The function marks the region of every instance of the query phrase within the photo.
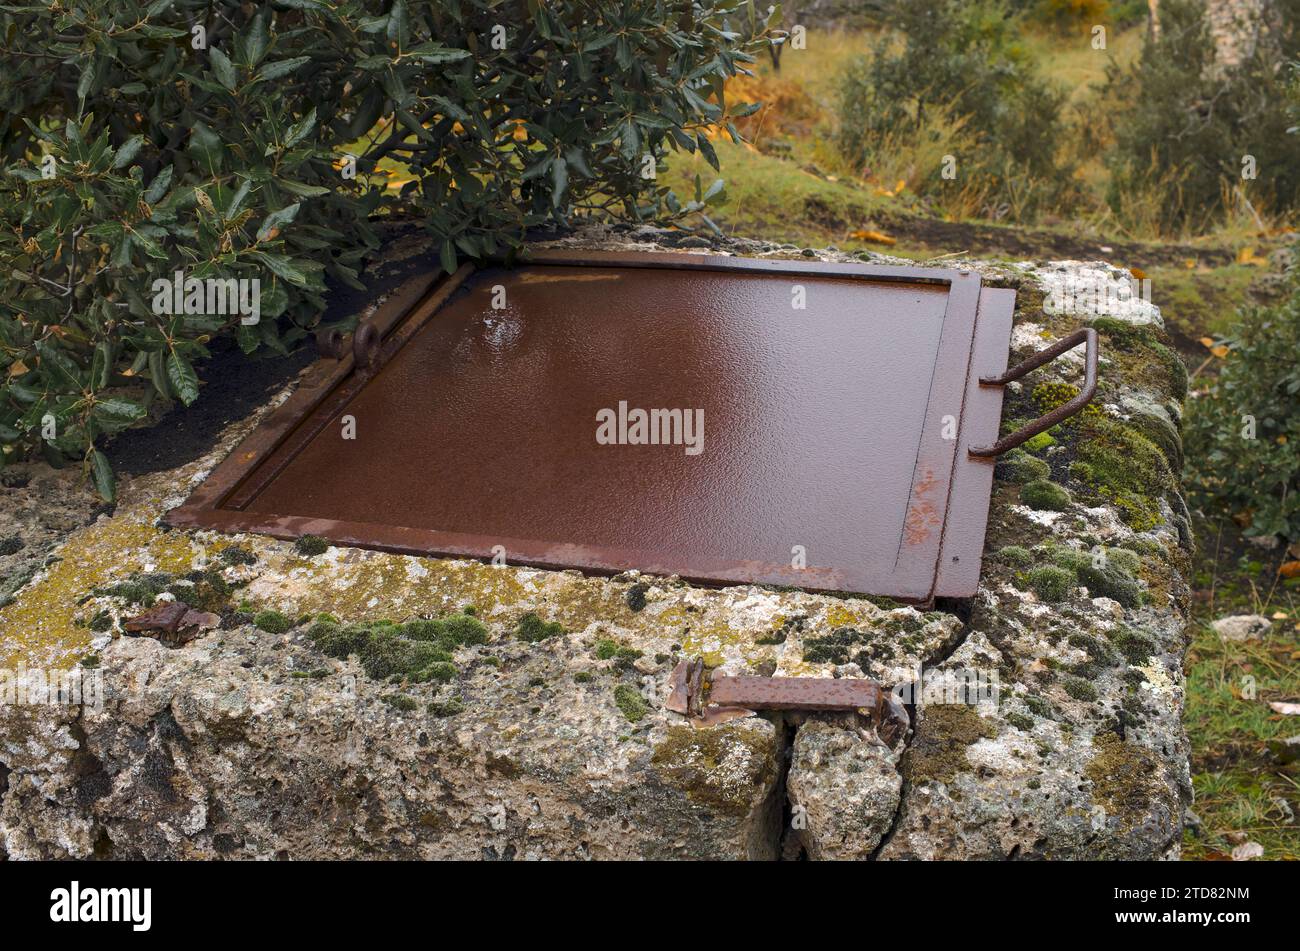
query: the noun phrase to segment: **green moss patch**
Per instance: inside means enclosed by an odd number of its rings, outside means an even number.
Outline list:
[[[1140,567],[1140,560],[1134,553],[1121,549],[1101,549],[1092,552],[1057,544],[1048,544],[1037,546],[1029,555],[1031,562],[1034,558],[1045,559],[1050,563],[1031,569],[1023,575],[1023,580],[1045,601],[1061,601],[1075,584],[1085,585],[1092,597],[1109,597],[1126,607],[1134,607],[1142,604],[1143,592],[1133,572],[1135,567]]]
[[[281,612],[273,610],[264,610],[256,613],[253,618],[253,624],[259,629],[265,632],[275,634],[284,634],[293,627],[293,621]]]
[[[1155,331],[1149,327],[1136,325],[1112,318],[1098,318],[1091,323],[1103,338],[1102,353],[1120,368],[1120,377],[1130,384],[1180,402],[1186,398],[1188,386],[1188,371],[1177,353],[1158,339]]]
[[[1042,565],[1026,572],[1025,579],[1034,592],[1045,602],[1058,602],[1065,599],[1074,584],[1074,573],[1055,565]]]
[[[1094,756],[1085,768],[1085,774],[1092,784],[1092,799],[1106,810],[1108,815],[1116,817],[1126,826],[1137,825],[1150,816],[1155,798],[1170,796],[1170,792],[1162,783],[1163,772],[1156,758],[1150,751],[1127,743],[1114,733],[1103,733],[1093,737]]]
[[[1151,657],[1159,653],[1158,645],[1153,637],[1131,627],[1123,626],[1107,632],[1107,636],[1121,656],[1131,665],[1146,665]]]
[[[1065,680],[1064,686],[1065,692],[1075,699],[1085,702],[1095,702],[1098,698],[1097,690],[1092,683],[1079,677],[1070,677]]]
[[[1022,487],[1020,494],[1020,501],[1031,508],[1048,511],[1065,511],[1071,503],[1071,495],[1062,485],[1046,480],[1040,480],[1030,482]]]
[[[303,535],[294,542],[294,549],[298,554],[308,558],[317,556],[324,553],[330,546],[328,541],[313,535]]]
[[[483,623],[468,614],[455,614],[444,618],[434,619],[419,619],[407,622],[401,626],[403,635],[413,640],[432,642],[449,651],[461,646],[486,644],[489,639],[489,631]]]
[[[734,721],[720,726],[700,729],[689,726],[673,726],[655,748],[650,761],[663,782],[684,792],[691,801],[722,814],[743,817],[750,815],[756,797],[775,781],[778,766],[775,731],[737,725],[750,721]]]
[[[625,600],[627,605],[631,611],[636,612],[643,610],[647,603],[646,595],[650,588],[649,584],[644,582],[639,582],[632,585],[627,591]]]
[[[1017,545],[1003,546],[997,553],[997,557],[1004,563],[1017,568],[1025,568],[1033,564],[1034,558],[1028,549]]]
[[[877,631],[848,627],[839,627],[827,635],[807,638],[804,643],[804,662],[841,665],[853,662],[866,671],[874,657],[892,657],[895,651],[892,644],[877,640]],[[866,649],[868,645],[872,646],[871,650]]]
[[[234,566],[251,566],[258,562],[257,556],[247,549],[238,545],[232,545],[221,550],[217,555],[218,559],[227,565]]]
[[[93,590],[94,596],[119,598],[126,606],[146,609],[154,606],[160,595],[165,593],[197,610],[221,614],[229,608],[234,588],[217,569],[192,570],[179,577],[166,572],[138,573],[123,582]]]
[[[1177,490],[1177,483],[1164,452],[1134,428],[1107,418],[1089,420],[1081,425],[1076,449],[1077,459],[1070,468],[1070,475],[1086,487],[1087,492],[1095,501],[1114,505],[1128,525],[1138,531],[1147,531],[1160,523],[1159,500]]]
[[[627,720],[631,723],[636,723],[643,719],[650,711],[649,704],[636,688],[627,684],[619,684],[614,691],[614,701]]]
[[[332,621],[318,621],[307,630],[307,636],[322,654],[340,659],[357,655],[367,675],[375,679],[398,679],[410,682],[446,682],[455,678],[459,672],[451,661],[451,655],[436,641],[414,640],[404,635],[404,627],[387,622],[341,625]]]
[[[601,660],[614,660],[617,666],[623,668],[629,667],[637,659],[643,656],[643,652],[639,650],[623,645],[612,639],[600,639],[594,652],[597,658]]]
[[[564,635],[566,632],[560,623],[543,621],[535,612],[528,612],[521,617],[516,627],[516,637],[520,640],[532,643],[538,642],[552,637]]]
[[[995,471],[996,476],[1006,481],[1021,484],[1050,479],[1051,469],[1048,463],[1021,449],[1014,449],[998,460]]]
[[[1111,598],[1125,607],[1135,607],[1141,602],[1141,590],[1137,580],[1115,562],[1107,561],[1100,564],[1090,559],[1086,564],[1080,567],[1076,572],[1079,583],[1087,587],[1091,595]]]
[[[966,754],[966,748],[981,738],[994,738],[997,734],[996,725],[978,714],[971,708],[963,704],[938,704],[925,707],[915,738],[905,758],[904,773],[911,782],[918,783],[929,781],[948,782],[958,773],[970,769],[971,765]]]

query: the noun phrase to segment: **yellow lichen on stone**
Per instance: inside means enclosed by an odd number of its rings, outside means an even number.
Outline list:
[[[411,616],[450,613],[470,604],[489,617],[498,605],[527,600],[528,592],[520,575],[523,570],[505,566],[498,567],[471,561],[457,561],[348,549],[332,549],[327,555],[312,559],[303,558],[288,549],[265,551],[261,575],[248,587],[245,596],[255,604],[300,613],[327,612],[347,622],[386,617],[397,621]]]
[[[157,571],[181,574],[189,571],[198,554],[187,536],[159,531],[152,522],[153,515],[138,509],[102,519],[73,533],[57,553],[60,559],[38,574],[10,605],[0,610],[0,668],[12,669],[23,663],[28,667],[67,668],[89,652],[92,635],[89,630],[76,624],[80,601],[94,589],[127,579],[132,573]]]
[[[825,615],[825,622],[828,627],[835,628],[860,625],[863,621],[859,615],[852,611],[842,602],[828,604]]]

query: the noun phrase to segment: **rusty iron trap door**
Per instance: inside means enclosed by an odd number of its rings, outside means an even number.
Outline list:
[[[169,519],[172,525],[265,533],[286,539],[312,534],[343,545],[607,573],[633,569],[708,583],[763,583],[890,596],[913,601],[975,593],[990,496],[994,458],[974,452],[997,439],[1003,389],[979,383],[1006,370],[1014,291],[986,288],[972,271],[777,261],[664,253],[541,252],[512,267],[463,268],[448,278],[421,277],[403,286],[347,341],[333,338],[292,397],[257,428]]]

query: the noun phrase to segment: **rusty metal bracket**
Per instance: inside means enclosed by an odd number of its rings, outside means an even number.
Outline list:
[[[316,335],[317,349],[320,354],[338,360],[342,359],[346,355],[347,349],[344,334],[337,328],[319,330]]]
[[[357,327],[354,333],[352,345],[354,359],[357,366],[365,371],[374,367],[379,360],[381,345],[381,335],[377,327],[369,320],[363,320]]]
[[[708,723],[749,715],[758,710],[787,710],[811,712],[856,712],[868,718],[884,741],[892,746],[910,728],[910,718],[902,702],[890,691],[874,680],[863,678],[829,678],[730,676],[711,676],[700,659],[679,662],[671,676],[671,692],[665,704],[665,709]]]
[[[1002,386],[1021,377],[1086,341],[1085,384],[1077,396],[988,447],[969,447],[969,454],[978,457],[994,457],[1017,447],[1036,435],[1077,413],[1090,402],[1096,392],[1099,349],[1097,331],[1092,328],[1083,328],[1054,344],[1037,352],[1026,360],[996,377],[983,377],[979,380],[980,386]]]

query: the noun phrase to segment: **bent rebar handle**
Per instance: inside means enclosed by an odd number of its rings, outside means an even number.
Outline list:
[[[1061,354],[1085,342],[1086,346],[1084,387],[1074,398],[987,447],[969,447],[969,455],[980,457],[995,457],[1021,445],[1029,439],[1079,412],[1095,396],[1098,361],[1098,335],[1094,328],[1083,328],[1054,344],[1037,352],[1029,358],[997,377],[984,377],[979,380],[980,386],[1002,386],[1051,361]]]

